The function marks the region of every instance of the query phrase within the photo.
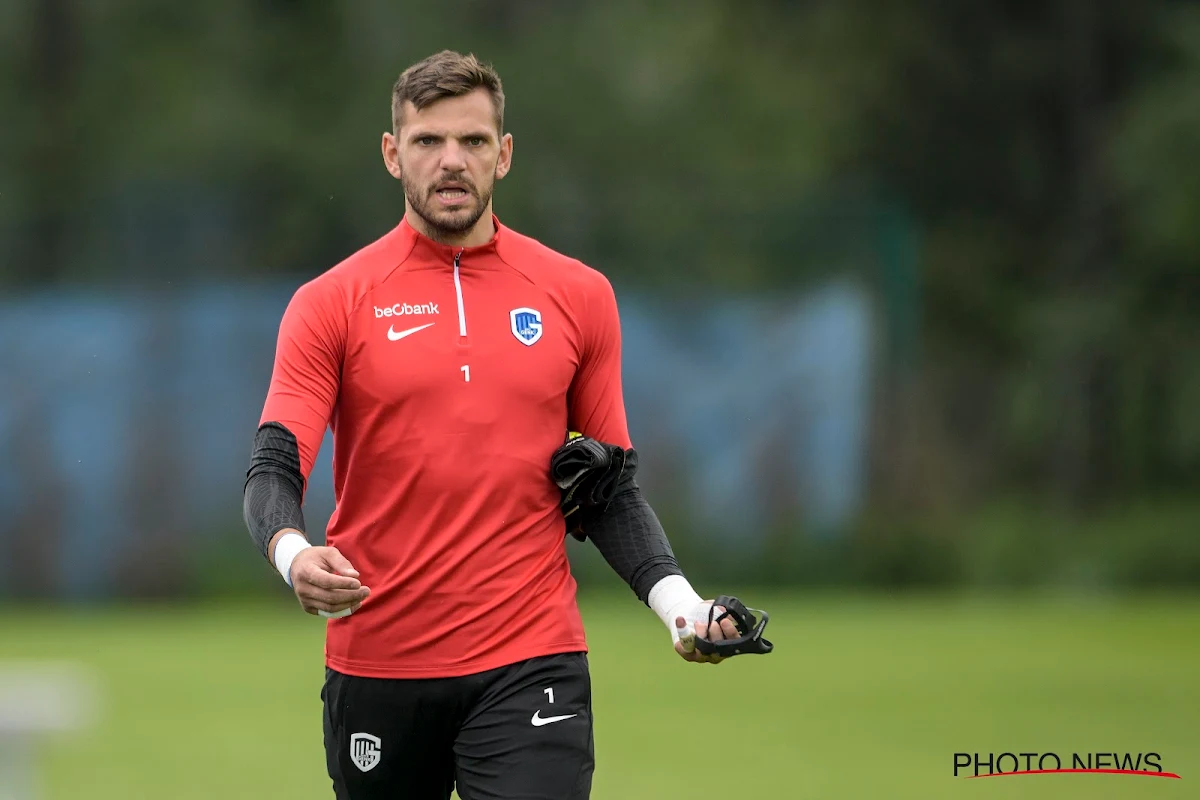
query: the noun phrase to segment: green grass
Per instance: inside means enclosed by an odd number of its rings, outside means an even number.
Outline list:
[[[585,598],[583,608],[591,642],[598,766],[593,797],[626,800],[674,797],[739,798],[1200,798],[1200,598],[1041,600],[804,596],[748,593],[745,598],[772,611],[773,656],[740,658],[716,667],[679,662],[654,616],[626,595]],[[320,736],[321,623],[283,602],[199,607],[148,607],[68,613],[36,610],[0,614],[0,660],[53,658],[74,660],[95,670],[104,691],[102,718],[92,731],[53,739],[40,766],[52,800],[271,798],[330,798]],[[952,755],[959,751],[1050,751],[1158,751],[1165,769],[1181,773],[1183,780],[1116,776],[1027,776],[970,781],[952,778]]]

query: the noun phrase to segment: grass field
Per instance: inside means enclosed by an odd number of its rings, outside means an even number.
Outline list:
[[[768,634],[778,648],[772,656],[739,658],[717,667],[679,662],[655,617],[626,595],[585,598],[582,603],[591,642],[598,763],[593,798],[621,800],[672,798],[1200,798],[1200,598],[1006,601],[974,599],[806,596],[747,592],[745,598],[772,611]],[[45,785],[52,800],[330,798],[320,739],[321,624],[282,599],[280,603],[114,609],[78,612],[33,611],[0,615],[0,659],[69,659],[94,669],[105,692],[100,724],[89,732],[51,741],[42,764]],[[953,753],[958,752],[1159,752],[1164,770],[1180,773],[1182,780],[1108,775],[1019,776],[970,780],[952,777]]]

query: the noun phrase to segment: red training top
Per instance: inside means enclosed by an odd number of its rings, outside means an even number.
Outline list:
[[[464,248],[436,244],[403,221],[389,233],[297,290],[282,319],[271,382],[260,422],[279,421],[296,435],[306,485],[327,426],[334,432],[333,471],[336,506],[326,538],[348,558],[372,592],[357,613],[327,622],[326,664],[339,672],[368,677],[447,677],[479,672],[541,655],[587,650],[565,547],[565,522],[559,507],[559,491],[549,477],[549,459],[568,429],[630,448],[621,384],[621,340],[617,305],[611,285],[602,274],[502,225],[493,217],[498,232],[486,245]]]

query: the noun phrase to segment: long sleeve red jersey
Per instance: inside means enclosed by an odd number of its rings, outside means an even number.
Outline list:
[[[464,248],[441,245],[415,231],[407,221],[296,291],[282,319],[272,377],[261,420],[281,422],[296,436],[306,485],[327,426],[333,430],[333,474],[336,506],[327,529],[327,543],[340,549],[372,592],[354,615],[327,621],[326,664],[342,673],[368,677],[450,677],[478,672],[542,655],[587,649],[568,560],[558,490],[548,475],[549,459],[568,429],[630,448],[621,387],[621,340],[617,306],[611,285],[602,274],[500,224],[493,216],[497,233],[486,245]]]

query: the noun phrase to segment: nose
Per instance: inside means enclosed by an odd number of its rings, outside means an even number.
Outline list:
[[[466,167],[465,151],[457,141],[449,140],[442,149],[441,168],[444,172],[456,173],[465,171]]]

